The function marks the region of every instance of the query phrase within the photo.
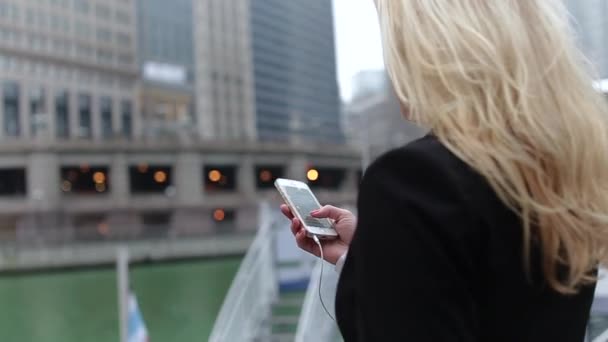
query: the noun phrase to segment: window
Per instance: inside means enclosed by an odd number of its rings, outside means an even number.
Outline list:
[[[132,105],[130,101],[126,100],[124,100],[121,104],[121,112],[122,134],[127,138],[131,138],[132,136]]]
[[[97,40],[101,42],[108,43],[110,43],[112,39],[112,34],[110,30],[103,28],[98,28],[97,31]]]
[[[124,47],[130,47],[131,45],[131,36],[128,34],[120,32],[116,33],[116,39],[119,44]]]
[[[111,233],[111,230],[107,219],[107,215],[102,213],[85,213],[83,214],[78,214],[74,215],[72,221],[75,228],[74,231],[74,238],[79,241],[97,241],[109,237]]]
[[[84,94],[79,94],[78,98],[79,128],[78,137],[89,138],[92,136],[91,107],[91,96]]]
[[[139,165],[129,167],[130,185],[131,194],[168,194],[172,187],[172,170],[170,166],[162,165],[149,165],[143,163]]]
[[[90,25],[85,22],[79,21],[75,23],[75,28],[74,32],[81,38],[85,39],[89,39],[91,35],[91,29]]]
[[[141,221],[143,226],[143,232],[144,238],[153,238],[166,237],[170,227],[172,213],[167,211],[159,212],[154,212],[146,212],[142,213],[141,217]]]
[[[4,132],[7,137],[18,137],[20,134],[20,119],[19,115],[20,109],[19,101],[20,93],[19,85],[15,82],[11,81],[5,81],[3,84],[3,91],[4,99],[3,97],[4,120]]]
[[[204,181],[205,191],[210,192],[231,192],[237,189],[237,166],[217,165],[208,165],[204,167],[204,175],[203,173]]]
[[[307,172],[308,184],[312,187],[317,187],[329,189],[334,190],[338,190],[342,184],[345,178],[345,169],[338,168],[322,167],[316,168],[311,166]]]
[[[68,194],[86,194],[90,195],[97,194],[103,194],[108,192],[110,187],[109,168],[105,166],[92,167],[86,164],[76,166],[65,166],[60,169],[61,179],[60,187],[63,193]]]
[[[6,169],[0,169],[0,196],[24,196],[26,193],[26,177],[24,168],[8,168]]]
[[[130,24],[131,20],[129,13],[121,10],[117,10],[115,13],[115,17],[117,22],[127,25]]]
[[[110,17],[111,12],[108,6],[104,5],[105,4],[98,3],[96,6],[95,11],[96,15],[98,18],[107,19]]]
[[[112,110],[112,102],[111,98],[107,97],[103,97],[100,101],[100,106],[102,135],[104,138],[108,138],[112,137],[113,133]]]
[[[64,90],[59,92],[55,96],[55,104],[56,126],[56,136],[59,138],[69,138],[69,99],[68,92]]]
[[[98,50],[97,51],[97,57],[99,62],[106,63],[112,63],[113,59],[113,54],[112,52],[100,49]]]
[[[235,228],[236,220],[236,210],[232,209],[221,208],[217,208],[212,211],[212,218],[217,228],[221,228],[224,231],[226,231],[226,228]]]
[[[74,8],[77,10],[75,11],[85,14],[89,13],[90,5],[88,0],[74,0]]]
[[[131,65],[134,61],[134,59],[132,55],[130,54],[121,54],[118,56],[118,60],[120,64],[125,65]]]
[[[29,99],[29,108],[31,131],[33,137],[37,136],[46,124],[46,112],[45,95],[44,88],[38,87],[30,90]]]
[[[274,181],[278,178],[284,177],[284,169],[282,166],[270,165],[261,165],[255,167],[255,171],[256,183],[257,189],[274,189]]]

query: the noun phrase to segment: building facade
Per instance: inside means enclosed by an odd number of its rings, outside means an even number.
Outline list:
[[[377,71],[365,71],[354,77],[353,82],[355,97],[345,105],[343,122],[349,144],[355,147],[361,151],[364,167],[383,153],[389,150],[403,145],[423,135],[425,130],[405,120],[401,113],[401,108],[397,99],[392,91],[391,86],[385,71],[379,70]]]
[[[177,138],[196,134],[195,126],[196,118],[194,98],[194,56],[193,21],[193,0],[176,0],[172,1],[156,0],[137,0],[138,26],[138,44],[139,64],[142,82],[141,93],[141,102],[144,136],[155,139],[162,138]]]
[[[249,14],[248,1],[236,0],[196,0],[194,4],[195,21],[194,26],[195,58],[196,62],[195,73],[196,110],[198,132],[204,140],[251,141],[256,139],[252,64],[248,18]]]
[[[340,126],[340,105],[336,75],[336,67],[332,5],[331,1],[321,0],[250,0],[251,35],[253,51],[253,64],[255,87],[256,126],[259,139],[265,141],[292,141],[298,143],[314,142],[327,143],[342,143],[344,139]]]
[[[103,1],[77,0],[25,1],[1,0],[0,5],[0,79],[2,86],[0,112],[1,120],[0,139],[8,140],[31,139],[62,140],[76,139],[95,140],[112,139],[121,136],[132,137],[137,131],[139,122],[137,116],[136,21],[134,15],[135,7],[132,1],[111,2]]]

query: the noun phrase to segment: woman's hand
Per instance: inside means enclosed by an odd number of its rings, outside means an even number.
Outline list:
[[[347,252],[355,231],[357,219],[350,211],[332,206],[327,205],[311,213],[311,216],[317,218],[328,218],[334,221],[334,226],[339,236],[333,240],[322,240],[324,256],[326,261],[335,264],[342,255]],[[320,258],[320,252],[318,246],[313,239],[306,236],[306,232],[300,220],[294,216],[288,206],[284,204],[280,208],[282,213],[291,221],[291,229],[296,239],[297,245],[302,249]]]

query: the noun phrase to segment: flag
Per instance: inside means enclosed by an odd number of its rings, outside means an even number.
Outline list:
[[[148,342],[149,340],[148,333],[141,313],[137,301],[136,296],[130,292],[128,302],[128,331],[127,329],[128,342]]]

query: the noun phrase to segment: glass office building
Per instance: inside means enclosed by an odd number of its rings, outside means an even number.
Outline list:
[[[251,0],[250,5],[251,30],[253,51],[253,63],[255,86],[256,126],[259,139],[265,141],[284,141],[334,143],[342,143],[344,139],[340,126],[340,105],[336,74],[336,68],[332,2],[325,0]]]

